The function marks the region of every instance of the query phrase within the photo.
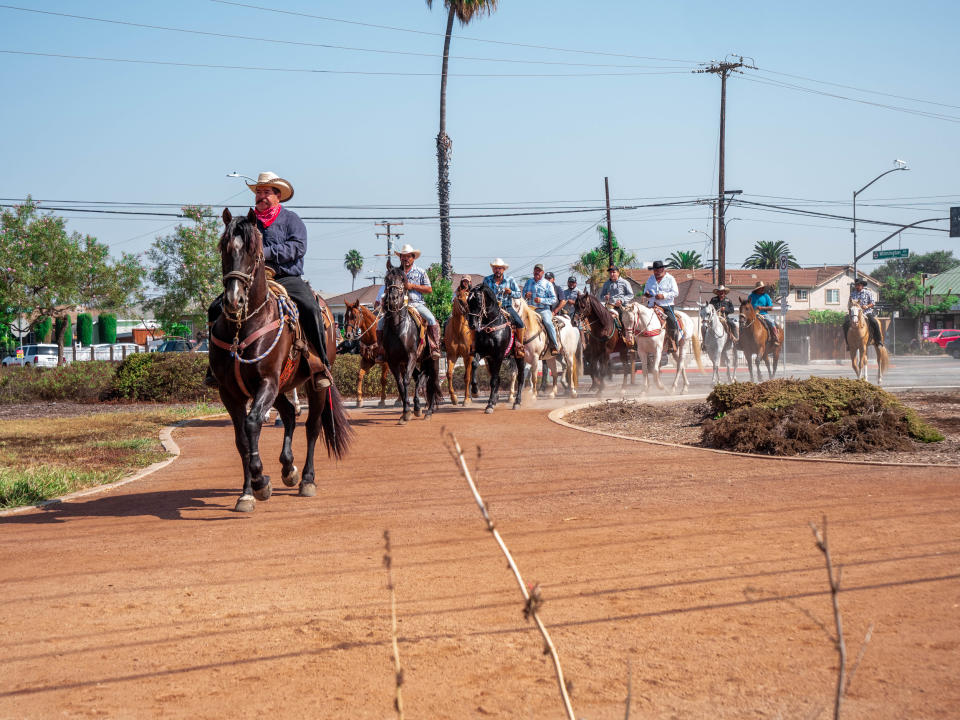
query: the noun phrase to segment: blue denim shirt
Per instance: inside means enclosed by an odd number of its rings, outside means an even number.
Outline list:
[[[528,292],[532,293],[532,297],[527,301],[530,306],[538,310],[551,309],[556,303],[557,299],[553,287],[553,283],[543,278],[538,282],[531,278],[525,283],[523,291],[525,299]],[[535,302],[532,298],[539,298],[539,302]]]
[[[511,302],[513,298],[519,297],[520,293],[519,287],[513,277],[504,276],[501,282],[497,283],[493,274],[484,277],[483,284],[492,289],[496,296],[498,301],[502,307],[507,307]],[[503,292],[508,287],[512,293],[508,295]]]
[[[307,247],[307,232],[304,224],[297,214],[283,207],[272,224],[267,228],[258,220],[257,225],[263,236],[263,251],[265,263],[276,271],[277,276],[301,276],[303,272],[303,261]]]

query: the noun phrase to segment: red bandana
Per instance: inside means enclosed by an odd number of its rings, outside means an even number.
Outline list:
[[[278,204],[267,211],[263,213],[256,211],[256,218],[263,224],[265,228],[270,226],[275,220],[282,209],[282,205]]]

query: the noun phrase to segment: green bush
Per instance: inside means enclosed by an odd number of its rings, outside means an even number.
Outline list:
[[[50,317],[45,317],[34,325],[33,329],[38,343],[42,343],[47,342],[52,326],[52,321]]]
[[[332,370],[334,382],[342,396],[355,398],[357,381],[361,359],[360,355],[352,354],[339,354],[335,359]],[[379,364],[369,369],[364,377],[363,391],[364,397],[370,397],[379,396],[381,392],[381,373]],[[392,374],[388,371],[386,377],[386,391],[388,395],[397,395],[397,389]]]
[[[113,344],[117,342],[117,319],[115,315],[109,314],[100,314],[98,320],[100,343],[106,343]]]
[[[107,393],[112,385],[115,367],[107,361],[94,361],[92,362],[79,362],[53,368],[12,367],[4,368],[0,374],[0,404],[24,403],[37,400],[56,401],[95,402]]]
[[[93,344],[93,320],[91,315],[87,313],[81,313],[77,315],[77,338],[79,343],[83,345],[88,346]]]
[[[63,347],[70,347],[74,343],[71,317],[68,315],[61,318],[56,318],[54,342],[56,342],[55,338],[59,336],[61,329],[65,327],[63,338]]]
[[[200,353],[139,353],[127,357],[116,369],[112,383],[105,396],[109,398],[166,402],[172,401],[187,402],[216,399],[218,395],[216,391],[202,385],[208,363],[207,355]]]

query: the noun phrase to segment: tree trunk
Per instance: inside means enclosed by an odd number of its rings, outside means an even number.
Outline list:
[[[65,356],[64,353],[64,342],[67,325],[65,318],[59,324],[59,328],[56,329],[56,341],[58,348],[58,365],[63,364]],[[56,327],[58,323],[54,322],[54,326]]]
[[[452,271],[449,209],[449,168],[452,149],[452,142],[446,132],[446,93],[449,51],[454,15],[454,10],[451,3],[447,21],[442,64],[440,102],[440,121],[439,132],[436,139],[438,168],[438,192],[441,240],[441,276],[445,279],[450,279]]]

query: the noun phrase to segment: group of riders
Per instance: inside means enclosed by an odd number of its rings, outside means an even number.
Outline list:
[[[255,212],[262,239],[264,264],[272,271],[274,281],[281,284],[297,307],[304,339],[324,364],[328,366],[321,310],[308,284],[302,277],[303,263],[307,248],[306,228],[299,215],[281,205],[294,196],[293,184],[271,172],[262,172],[255,183],[247,185],[255,195]],[[532,275],[521,289],[516,280],[506,273],[510,266],[498,256],[490,264],[492,272],[483,279],[515,327],[517,351],[522,354],[524,342],[524,322],[514,305],[514,299],[522,298],[542,319],[551,355],[559,354],[559,343],[552,317],[556,313],[576,323],[576,302],[582,294],[575,276],[569,276],[565,290],[556,285],[553,273],[545,272],[542,264],[535,264]],[[679,290],[677,283],[662,261],[656,260],[650,267],[651,273],[640,295],[636,297],[628,281],[620,277],[620,269],[612,265],[608,270],[609,276],[597,296],[609,309],[622,330],[624,323],[624,311],[630,303],[637,302],[661,309],[666,322],[668,350],[684,338],[673,309]],[[396,253],[404,273],[408,302],[425,321],[428,349],[433,358],[439,358],[442,351],[438,321],[422,298],[434,290],[425,270],[414,263],[422,252],[405,243]],[[772,310],[773,301],[763,281],[758,281],[748,299],[760,318],[768,327],[771,344],[780,345],[780,336],[767,312]],[[722,284],[713,289],[713,297],[710,301],[735,341],[739,335],[736,309],[728,297],[729,290]],[[873,315],[874,299],[862,278],[857,278],[850,298],[859,303],[868,319],[872,339],[880,337],[880,328]],[[222,312],[222,298],[217,298],[209,308],[208,319],[211,326]],[[459,289],[469,289],[473,279],[465,275]],[[376,302],[382,300],[383,286]],[[212,383],[212,375],[208,374],[208,383]]]

